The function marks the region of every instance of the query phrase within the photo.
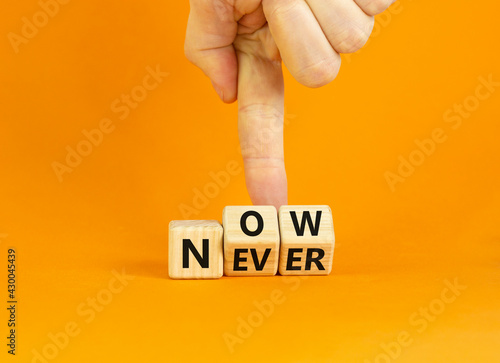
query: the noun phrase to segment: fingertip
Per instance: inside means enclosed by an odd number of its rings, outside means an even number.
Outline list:
[[[212,85],[219,97],[224,103],[229,104],[234,103],[237,99],[237,94],[236,87],[233,88],[235,89],[232,89],[228,87],[224,88],[219,86],[215,83],[212,80]]]
[[[229,104],[234,103],[237,99],[237,89],[235,86],[235,89],[228,92],[224,92],[222,97],[221,98],[221,99],[224,103]]]
[[[332,49],[332,53],[331,57],[326,58],[300,69],[292,69],[292,73],[298,82],[309,88],[317,88],[322,87],[332,82],[337,76],[339,72],[341,64],[341,59],[338,53],[335,53]]]
[[[245,175],[247,187],[251,200],[254,205],[273,205],[278,210],[283,205],[288,205],[288,200],[287,181],[286,172],[283,163],[281,162],[277,165],[271,165],[269,160],[247,160],[245,163]]]

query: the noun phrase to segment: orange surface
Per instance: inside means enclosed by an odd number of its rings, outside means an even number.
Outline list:
[[[167,278],[167,225],[170,220],[184,218],[180,205],[193,206],[194,189],[201,190],[212,180],[210,175],[229,167],[234,172],[228,185],[214,192],[191,219],[220,219],[224,205],[249,204],[237,146],[236,105],[222,105],[204,75],[186,61],[182,53],[188,1],[69,1],[36,34],[19,45],[17,55],[8,33],[22,34],[23,17],[30,19],[41,9],[36,0],[5,2],[0,15],[0,166],[0,233],[2,305],[6,302],[7,246],[16,247],[18,263],[17,356],[8,356],[5,337],[2,341],[1,362],[39,362],[38,352],[57,362],[490,362],[500,362],[500,142],[500,86],[478,88],[481,77],[500,82],[499,5],[497,1],[469,2],[402,1],[379,19],[371,41],[361,52],[345,57],[338,79],[327,87],[310,91],[286,75],[286,119],[285,138],[290,204],[327,204],[332,207],[337,241],[332,275],[298,280],[282,278],[225,278],[215,281],[174,281]],[[58,180],[52,163],[65,161],[67,146],[74,148],[85,138],[81,131],[95,129],[105,117],[103,140],[86,155]],[[134,91],[143,100],[128,111],[115,100],[143,83],[149,65],[169,74],[145,94]],[[411,156],[420,166],[404,169],[392,191],[386,180],[386,171],[397,173],[400,155],[407,160]],[[421,160],[415,141],[430,138],[434,133],[441,142]],[[273,298],[274,304],[265,317],[254,304]],[[457,117],[452,108],[465,102],[470,111]],[[7,314],[2,306],[2,336],[7,337]],[[250,332],[238,327],[250,317],[255,327]],[[223,339],[238,337],[233,354]],[[124,270],[130,279],[120,283],[113,275]],[[461,287],[454,292],[446,286],[456,282]]]

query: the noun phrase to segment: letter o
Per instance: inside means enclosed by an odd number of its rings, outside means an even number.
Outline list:
[[[42,352],[46,359],[51,360],[56,358],[58,354],[58,349],[54,344],[48,343],[43,347]],[[49,350],[49,349],[52,351],[51,353]]]
[[[273,139],[273,133],[271,128],[265,128],[261,130],[260,135],[260,140],[262,144],[270,144]]]
[[[254,328],[256,328],[262,325],[264,320],[264,319],[263,315],[259,312],[257,311],[253,311],[248,317],[248,323]],[[254,321],[256,320],[251,317],[255,316],[257,319],[257,321]]]
[[[264,223],[262,216],[257,212],[255,211],[246,211],[242,216],[240,220],[240,225],[241,229],[246,235],[251,236],[257,236],[263,231]],[[254,216],[257,220],[257,227],[255,231],[250,231],[247,226],[246,221],[249,216]]]
[[[47,25],[49,19],[48,15],[45,12],[41,11],[37,11],[33,16],[33,22],[37,27],[41,28]],[[39,22],[40,19],[42,19],[42,22]]]
[[[409,161],[415,166],[419,166],[423,164],[425,160],[425,156],[422,151],[418,150],[414,150],[410,153],[409,157]]]
[[[113,299],[113,296],[111,292],[107,289],[101,289],[103,290],[99,291],[96,297],[98,301],[101,305],[106,305],[110,304]]]
[[[381,25],[378,20],[378,18],[376,18],[374,24],[371,35],[373,37],[377,37],[380,33],[381,29]]]
[[[212,182],[208,182],[204,187],[203,190],[204,194],[209,198],[213,199],[214,198],[218,195],[220,190],[218,185]]]
[[[383,353],[381,353],[375,358],[374,362],[376,363],[380,363],[384,362],[389,363],[391,362],[391,358],[387,355]],[[381,358],[385,359],[382,362]]]
[[[429,305],[430,312],[431,311],[434,315],[438,315],[442,314],[445,308],[444,302],[442,300],[438,299],[433,299]]]
[[[475,111],[479,106],[479,101],[476,97],[472,96],[468,96],[464,101],[464,105],[466,110],[469,112]],[[471,103],[472,100],[472,105]]]
[[[92,153],[93,145],[87,140],[82,140],[77,144],[76,148],[77,152],[82,156],[87,156],[91,154]],[[85,148],[83,147],[84,145],[85,147]]]
[[[145,88],[141,86],[137,86],[132,89],[131,94],[134,100],[134,101],[139,102],[143,101],[147,96],[147,92]]]

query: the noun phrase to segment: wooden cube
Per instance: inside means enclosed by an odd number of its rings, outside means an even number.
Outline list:
[[[331,273],[335,241],[333,221],[330,207],[325,205],[297,206],[287,206],[280,207],[279,214],[279,221],[281,241],[280,254],[279,271],[281,275],[327,275]]]
[[[276,208],[273,206],[226,206],[223,211],[224,243],[224,274],[228,276],[261,276],[266,275],[271,276],[277,273],[279,257],[279,245],[280,241],[278,221]]]
[[[223,276],[223,229],[220,223],[214,220],[185,220],[181,221],[171,221],[169,225],[169,276],[174,279],[217,279]]]

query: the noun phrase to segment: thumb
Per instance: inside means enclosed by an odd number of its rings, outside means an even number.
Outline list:
[[[287,182],[284,164],[283,135],[284,103],[284,89],[281,59],[277,48],[267,26],[250,35],[238,36],[235,42],[238,64],[238,130],[245,171],[246,184],[252,202],[257,205],[274,205],[278,210],[281,205],[287,204]]]
[[[233,16],[233,9],[229,2],[220,0],[211,1],[201,0],[190,0],[191,6],[186,33],[185,46],[185,56],[209,77],[220,98],[225,102],[230,103],[235,101],[237,97],[237,62],[235,52],[232,44],[237,32],[237,23]]]

